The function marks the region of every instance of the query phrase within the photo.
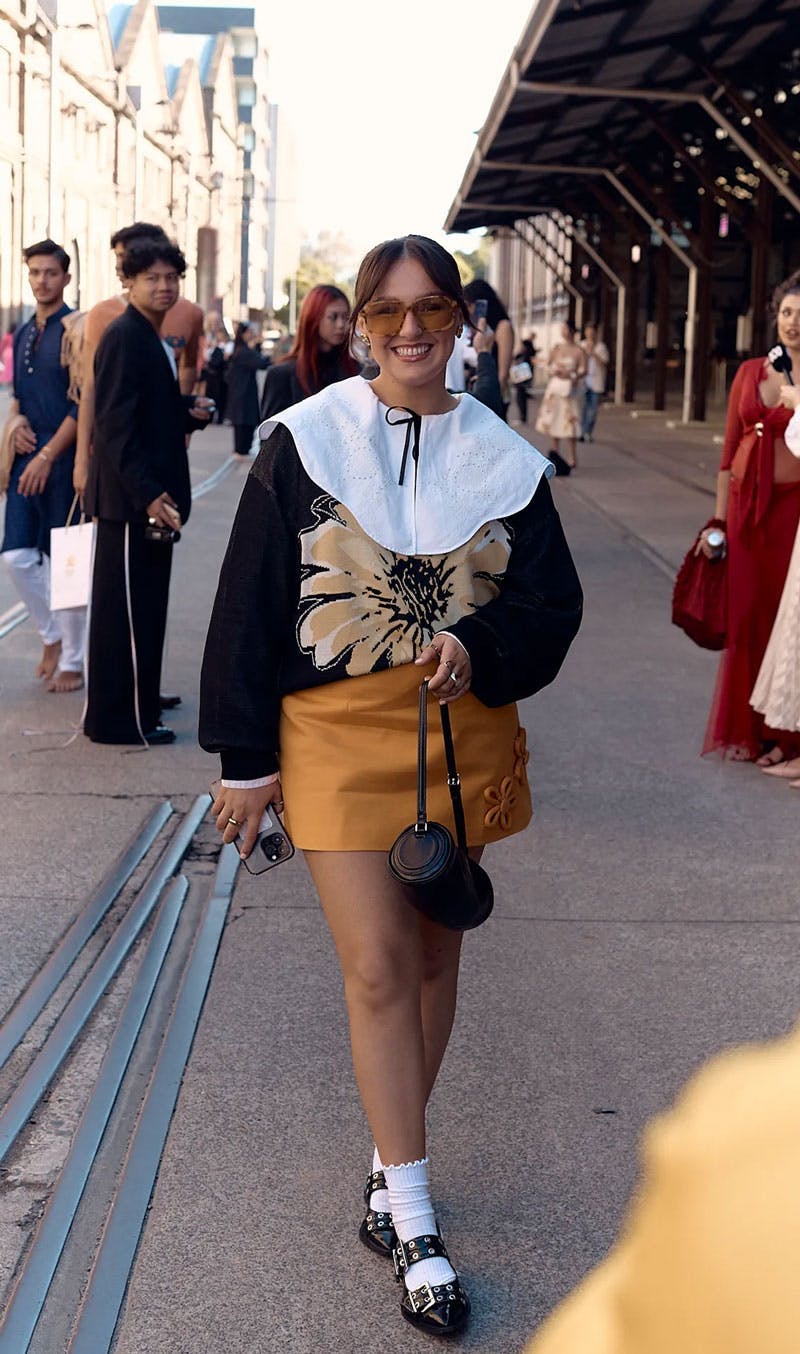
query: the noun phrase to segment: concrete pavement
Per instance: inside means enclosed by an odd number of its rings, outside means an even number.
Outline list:
[[[671,571],[708,515],[718,450],[707,434],[681,434],[606,408],[577,475],[554,488],[587,593],[585,625],[555,686],[524,705],[537,818],[528,833],[486,853],[498,901],[488,926],[467,938],[458,1021],[429,1117],[435,1193],[446,1238],[474,1299],[475,1319],[459,1347],[494,1354],[518,1351],[535,1325],[613,1240],[635,1175],[637,1137],[646,1118],[666,1104],[700,1061],[725,1044],[779,1034],[795,1018],[799,796],[749,767],[702,761],[698,754],[716,663],[669,625]],[[242,874],[164,1158],[117,1342],[117,1354],[334,1354],[421,1349],[423,1339],[401,1321],[391,1274],[355,1238],[371,1145],[353,1084],[337,963],[304,866],[298,859],[258,880]],[[104,865],[160,793],[185,802],[210,780],[214,764],[192,743],[200,647],[219,560],[239,489],[238,471],[199,503],[176,557],[169,681],[184,694],[177,747],[135,755],[78,742],[62,751],[36,755],[23,733],[58,699],[78,711],[78,698],[44,698],[27,675],[38,646],[23,628],[1,644],[6,793],[1,811],[10,874],[0,890],[0,986],[6,1006]],[[220,458],[222,433],[213,430],[195,452],[208,472]],[[48,836],[40,859],[31,858],[30,821]]]

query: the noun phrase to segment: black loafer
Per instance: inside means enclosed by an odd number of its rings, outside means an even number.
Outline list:
[[[159,725],[144,734],[145,740],[149,745],[154,746],[166,745],[174,743],[176,739],[176,735],[173,730],[162,725]]]
[[[400,1314],[412,1325],[428,1334],[447,1337],[455,1335],[465,1328],[471,1308],[469,1299],[457,1275],[450,1282],[437,1285],[423,1284],[417,1289],[404,1288]],[[404,1243],[398,1239],[393,1252],[396,1279],[404,1283],[405,1274],[416,1263],[434,1257],[450,1258],[440,1235],[425,1235]]]
[[[368,1210],[359,1230],[359,1240],[373,1252],[386,1258],[391,1258],[398,1239],[392,1221],[392,1213],[372,1210],[370,1206],[372,1193],[387,1187],[383,1171],[371,1173],[367,1180],[364,1191],[364,1199]]]
[[[182,699],[180,695],[172,693],[161,693],[159,697],[159,702],[161,710],[171,710],[181,705]]]

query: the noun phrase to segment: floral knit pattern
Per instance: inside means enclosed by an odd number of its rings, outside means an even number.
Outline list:
[[[400,555],[368,538],[351,512],[328,494],[314,501],[315,524],[300,533],[301,565],[300,612],[296,633],[300,649],[311,656],[317,670],[323,671],[344,661],[348,675],[355,676],[413,661],[436,634],[498,595],[511,550],[512,532],[504,522],[488,522],[464,545],[442,556]]]

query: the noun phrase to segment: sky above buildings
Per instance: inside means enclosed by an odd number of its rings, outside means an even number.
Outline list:
[[[415,231],[444,239],[442,225],[495,92],[532,8],[532,0],[367,0],[255,0],[264,18],[271,60],[271,99],[278,101],[292,127],[296,151],[294,184],[300,225],[312,240],[320,231],[344,232],[359,252],[390,236]]]

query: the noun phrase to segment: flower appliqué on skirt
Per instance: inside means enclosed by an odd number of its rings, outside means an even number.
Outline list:
[[[483,797],[487,807],[484,813],[484,824],[488,827],[498,827],[503,831],[509,831],[511,827],[513,812],[518,800],[518,786],[524,784],[526,774],[525,770],[530,758],[525,729],[519,727],[513,745],[513,768],[511,776],[504,776],[498,785],[486,787],[483,792]]]
[[[514,756],[513,777],[520,785],[524,782],[527,766],[530,760],[530,752],[527,746],[526,730],[520,726],[515,739],[513,748]]]

